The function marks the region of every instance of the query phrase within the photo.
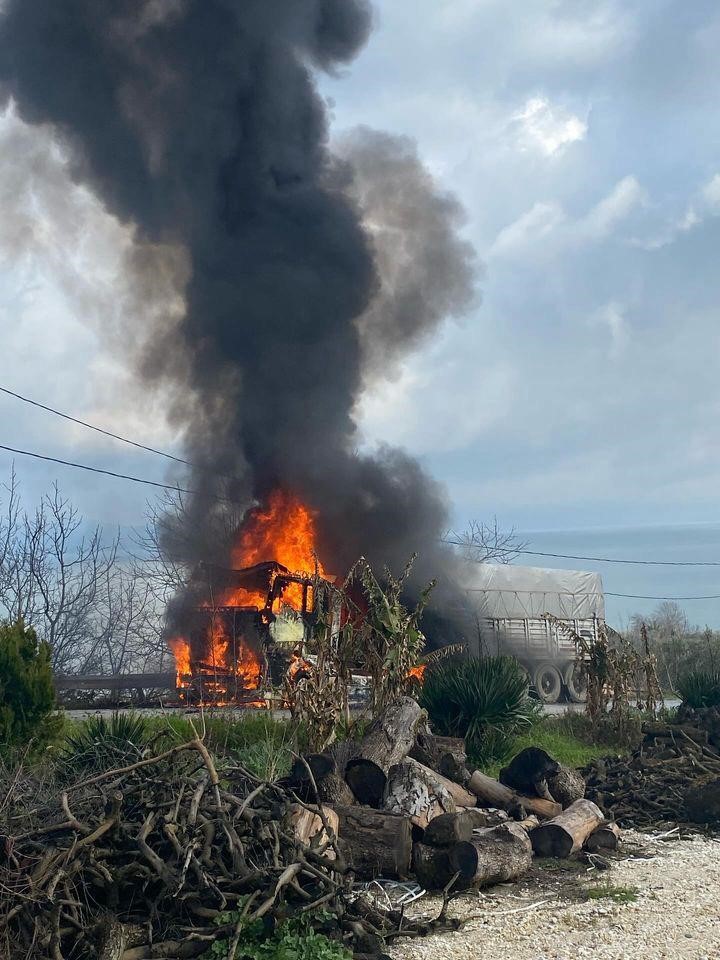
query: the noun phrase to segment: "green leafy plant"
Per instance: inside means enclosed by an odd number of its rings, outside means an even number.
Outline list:
[[[127,765],[143,758],[154,739],[151,728],[146,718],[134,713],[116,712],[108,718],[101,715],[91,716],[67,734],[58,758],[59,764],[75,777],[79,771],[97,772]]]
[[[596,900],[607,899],[617,903],[629,903],[637,901],[638,897],[638,889],[634,887],[616,886],[609,883],[589,888],[585,891],[587,900]]]
[[[689,707],[696,709],[720,705],[720,671],[691,671],[678,679],[677,688],[683,703]]]
[[[316,930],[319,921],[323,919],[321,914],[303,914],[297,917],[279,921],[271,931],[260,919],[240,926],[236,941],[217,940],[211,948],[210,955],[231,960],[351,960],[352,954],[339,942]],[[218,919],[219,924],[237,923],[241,915],[239,911],[222,913]]]
[[[53,714],[55,695],[52,676],[50,645],[38,638],[34,630],[19,622],[0,624],[0,745],[7,750],[31,744],[42,745],[51,739],[60,723],[58,716]]]
[[[540,714],[540,705],[529,697],[528,680],[520,665],[514,658],[506,656],[493,656],[440,663],[428,669],[420,696],[420,705],[427,710],[434,731],[440,735],[465,737],[469,755],[482,766],[505,756],[516,736],[536,722]]]

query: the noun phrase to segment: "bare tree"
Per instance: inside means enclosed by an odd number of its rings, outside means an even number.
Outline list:
[[[520,539],[514,527],[504,531],[499,524],[496,516],[489,523],[476,520],[471,521],[465,531],[458,533],[451,531],[446,539],[459,547],[466,558],[473,562],[486,563],[510,563],[528,546],[528,542]]]
[[[54,486],[32,513],[24,512],[14,469],[4,489],[3,508],[0,518],[0,618],[26,621],[51,645],[54,669],[60,673],[96,672],[115,673],[144,668],[149,662],[157,670],[167,655],[162,640],[162,615],[164,610],[155,569],[146,569],[129,557],[122,558],[119,534],[106,543],[101,526],[87,529],[81,514]]]

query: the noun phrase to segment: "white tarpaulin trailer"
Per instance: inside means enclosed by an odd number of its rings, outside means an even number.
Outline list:
[[[566,623],[574,632],[590,639],[597,638],[599,625],[606,617],[601,574],[511,565],[478,564],[467,589],[469,604],[478,624],[479,639],[487,652],[513,654],[523,664],[541,696],[548,702],[557,702],[565,688],[570,698],[577,701],[584,700],[584,689],[576,667],[577,651],[573,639],[551,620],[544,618],[545,613]]]

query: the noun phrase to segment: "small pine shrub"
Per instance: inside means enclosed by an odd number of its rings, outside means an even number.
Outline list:
[[[695,709],[716,706],[720,706],[720,671],[691,671],[678,679],[677,688],[684,705]]]
[[[506,756],[517,734],[527,730],[540,717],[541,705],[529,697],[529,686],[526,674],[514,658],[506,656],[492,656],[440,663],[427,670],[420,698],[420,705],[427,710],[433,730],[439,735],[464,737],[469,756],[481,766]]]
[[[39,640],[34,630],[19,621],[15,623],[0,623],[0,745],[5,750],[34,745],[42,746],[52,738],[60,724],[59,718],[53,714],[55,703],[55,694],[52,675],[50,646],[44,641]]]

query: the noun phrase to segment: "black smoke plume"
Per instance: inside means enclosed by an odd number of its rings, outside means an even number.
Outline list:
[[[448,316],[463,314],[474,297],[474,256],[456,234],[461,217],[457,202],[437,189],[409,141],[361,129],[330,149],[326,106],[315,84],[315,71],[332,71],[354,58],[369,36],[372,13],[366,0],[7,0],[0,10],[0,96],[29,124],[50,124],[71,154],[73,176],[90,187],[114,216],[135,229],[136,253],[131,264],[140,284],[157,261],[142,250],[182,249],[189,265],[182,321],[135,331],[128,317],[128,337],[144,345],[138,367],[144,385],[174,385],[175,415],[185,426],[187,458],[197,465],[187,483],[198,493],[188,501],[181,531],[174,532],[188,559],[228,562],[228,540],[220,532],[227,500],[246,506],[278,486],[294,491],[319,512],[320,552],[325,566],[341,573],[362,553],[374,564],[401,568],[411,552],[418,552],[417,580],[449,572],[452,558],[438,541],[448,522],[444,491],[403,451],[356,452],[362,441],[353,418],[359,397]]]

